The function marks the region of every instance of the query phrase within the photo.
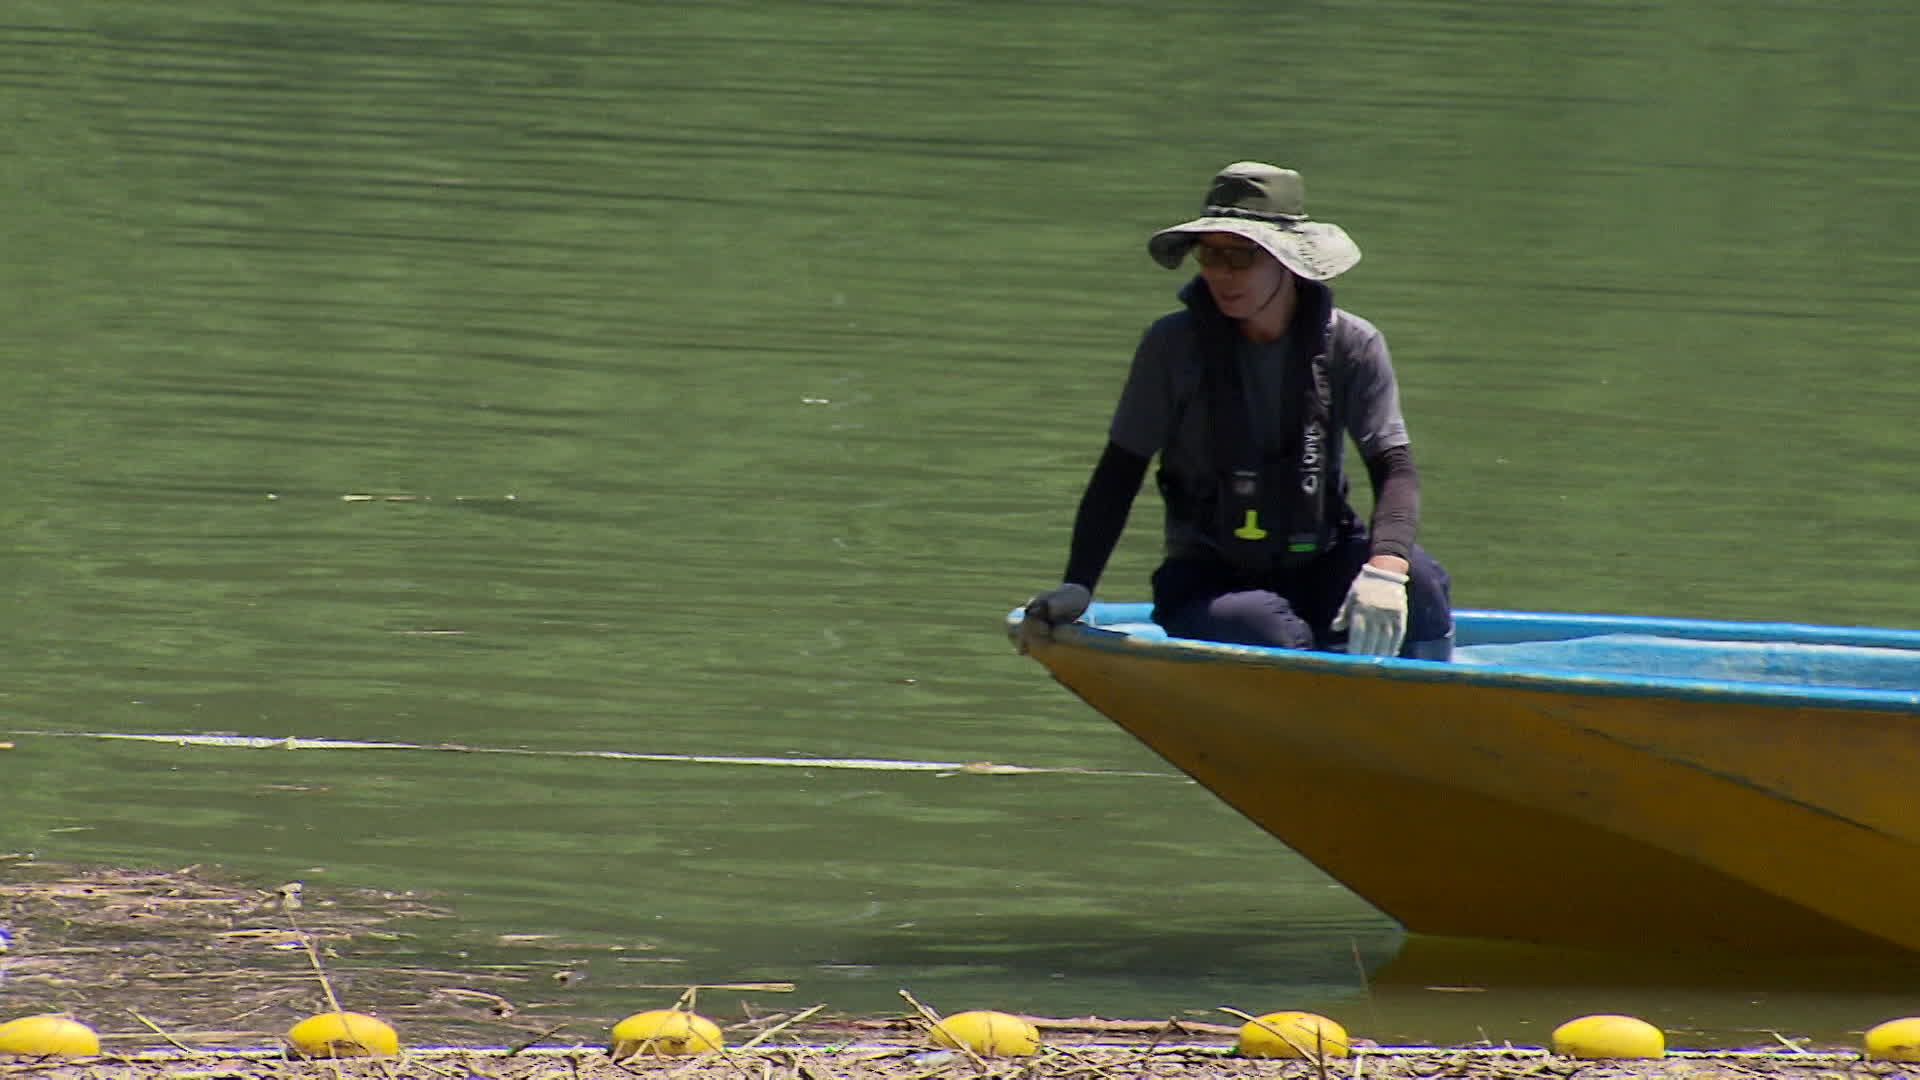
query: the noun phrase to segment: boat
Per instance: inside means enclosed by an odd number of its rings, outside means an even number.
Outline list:
[[[1456,649],[1448,662],[1222,644],[1167,636],[1142,603],[1095,603],[1080,622],[1022,642],[1020,610],[1008,614],[1008,633],[1064,686],[1239,812],[1414,934],[1585,949],[1788,956],[1920,955],[1920,632],[1862,627],[1486,610],[1456,612]]]

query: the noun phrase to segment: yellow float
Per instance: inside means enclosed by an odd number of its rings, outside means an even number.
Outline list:
[[[1012,1014],[985,1010],[977,1010],[953,1014],[931,1026],[930,1034],[936,1044],[953,1049],[965,1048],[982,1057],[1018,1057],[1034,1055],[1039,1045],[1039,1032],[1031,1023]]]
[[[1349,1056],[1350,1050],[1348,1035],[1342,1026],[1327,1017],[1303,1011],[1278,1011],[1245,1022],[1240,1029],[1236,1049],[1241,1056],[1252,1058],[1283,1058],[1308,1059]]]
[[[1561,1056],[1586,1059],[1642,1059],[1663,1057],[1665,1052],[1664,1034],[1657,1028],[1644,1020],[1628,1016],[1608,1014],[1595,1014],[1570,1020],[1556,1028],[1552,1034],[1552,1051]]]
[[[1909,1017],[1884,1021],[1865,1032],[1865,1057],[1872,1059],[1903,1061],[1920,1061],[1920,1017]]]
[[[19,1018],[0,1025],[0,1054],[31,1056],[93,1056],[101,1052],[97,1034],[86,1025],[61,1015],[48,1014]]]
[[[609,1052],[617,1060],[644,1054],[655,1056],[675,1056],[717,1051],[723,1048],[724,1040],[719,1027],[712,1021],[696,1014],[677,1010],[650,1010],[628,1016],[613,1027]]]
[[[362,1013],[342,1011],[315,1015],[300,1022],[289,1030],[286,1037],[296,1052],[306,1057],[326,1058],[390,1056],[399,1053],[399,1042],[395,1030],[383,1021]]]

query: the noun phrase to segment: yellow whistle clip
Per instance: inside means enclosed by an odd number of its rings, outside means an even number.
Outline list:
[[[1267,532],[1259,526],[1257,519],[1257,510],[1250,509],[1245,512],[1245,519],[1243,524],[1234,530],[1233,535],[1237,538],[1245,540],[1259,540],[1267,537]]]

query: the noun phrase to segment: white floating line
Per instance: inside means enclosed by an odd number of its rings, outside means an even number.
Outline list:
[[[294,737],[270,737],[206,734],[21,731],[12,735],[132,741],[215,748],[307,750],[389,750],[586,758],[651,762],[903,772],[964,773],[993,775],[1052,774],[1166,778],[1181,778],[1167,773],[1063,767],[1028,766],[980,762],[969,763],[860,758],[817,758],[670,754],[591,750],[551,750],[447,744],[436,745]]]

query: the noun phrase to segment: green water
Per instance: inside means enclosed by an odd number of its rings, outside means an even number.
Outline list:
[[[1920,282],[1918,14],[1884,4],[1330,3],[735,3],[182,0],[161,10],[100,0],[10,0],[0,12],[0,536],[0,728],[10,732],[199,733],[667,755],[1008,763],[1094,771],[1011,775],[409,750],[251,750],[16,734],[0,758],[0,852],[112,865],[216,865],[253,881],[428,893],[456,915],[420,931],[427,963],[498,959],[500,934],[550,934],[593,970],[580,1007],[606,1017],[673,999],[665,983],[793,980],[799,1003],[895,1012],[903,985],[936,1007],[1144,1017],[1315,1006],[1382,1040],[1538,1040],[1574,1011],[1635,1011],[1704,1042],[1766,1042],[1766,1030],[1838,1038],[1892,1014],[1864,989],[1790,993],[1562,983],[1470,995],[1370,984],[1402,942],[1393,925],[1162,765],[1005,646],[999,616],[1060,572],[1071,513],[1138,334],[1181,282],[1145,259],[1144,235],[1187,215],[1216,166],[1250,156],[1301,167],[1315,214],[1346,225],[1367,254],[1339,295],[1389,334],[1425,483],[1424,540],[1452,569],[1461,605],[1905,625],[1920,623],[1920,501],[1913,498]],[[1138,598],[1155,555],[1150,497],[1102,592]],[[0,1005],[31,1005],[30,990],[0,983]]]

